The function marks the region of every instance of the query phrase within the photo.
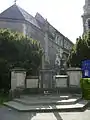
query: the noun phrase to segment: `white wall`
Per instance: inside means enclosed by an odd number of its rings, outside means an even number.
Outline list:
[[[26,79],[26,88],[38,88],[38,79],[30,78],[32,79],[28,78],[30,79]]]
[[[17,89],[15,88],[17,87],[25,87],[25,82],[26,72],[22,71],[12,71],[11,74],[11,90]]]
[[[25,82],[25,77],[24,73],[17,73],[17,87],[22,86],[24,86]]]
[[[67,87],[67,80],[68,76],[66,76],[66,77],[62,75],[59,75],[55,78],[56,82],[56,87],[60,87],[59,88],[63,87]]]
[[[69,77],[69,86],[73,87],[74,86],[80,87],[80,80],[82,77],[81,69],[79,68],[72,68],[68,69],[67,73]]]

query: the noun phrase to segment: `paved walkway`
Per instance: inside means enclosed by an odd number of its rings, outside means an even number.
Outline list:
[[[64,95],[60,96],[61,95],[55,96],[50,95],[46,96],[21,96],[21,98],[19,99],[15,99],[12,101],[6,102],[3,104],[9,107],[19,111],[20,112],[51,112],[55,111],[54,112],[58,111],[63,112],[72,111],[70,112],[75,111],[81,111],[87,106],[88,102],[84,100],[83,100],[79,97],[69,95],[65,96]]]
[[[25,113],[19,112],[12,110],[8,109],[8,108],[3,106],[3,107],[0,108],[0,120],[90,120],[90,109],[89,107],[86,111],[82,112],[77,112],[63,113],[53,112],[55,113],[33,113],[27,112]]]
[[[59,113],[61,116],[63,120],[90,120],[90,109],[89,107],[86,111],[82,112],[68,113]]]
[[[4,106],[3,106],[1,107],[0,108],[0,120],[90,120],[90,109],[89,107],[86,111],[82,112],[59,112],[43,113],[37,113],[33,112],[35,113],[29,112],[20,112],[16,111],[13,109],[8,108]],[[27,97],[27,100],[36,101],[39,99],[40,102],[40,99],[47,101],[47,98],[46,96],[46,99],[42,97],[38,97],[38,95],[36,100],[35,97],[29,97],[31,98]],[[50,99],[51,101],[52,97],[54,98],[53,99],[57,100],[55,96],[54,97],[52,96],[51,95],[49,99],[48,97],[49,100]],[[26,100],[26,95],[25,98]],[[66,101],[65,99],[64,102]],[[58,97],[60,97],[59,95]]]
[[[1,107],[3,108],[0,108],[0,120],[59,120],[61,119],[56,119],[57,113],[54,115],[54,113],[32,113],[28,112],[22,113],[23,112],[18,112],[14,110],[9,109],[5,107]]]

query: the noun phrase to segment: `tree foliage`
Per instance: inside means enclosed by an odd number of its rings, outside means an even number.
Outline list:
[[[0,88],[4,86],[6,82],[6,84],[8,84],[8,80],[7,80],[9,77],[9,70],[15,67],[25,68],[26,69],[28,74],[34,74],[34,76],[37,72],[40,66],[42,55],[42,49],[40,43],[35,40],[32,39],[19,33],[10,31],[11,30],[5,29],[0,29],[0,78],[1,82],[0,84]]]
[[[68,62],[67,62],[69,66],[74,67],[81,67],[81,63],[83,60],[90,59],[90,31],[88,31],[88,32],[82,35],[82,37],[77,38],[76,43],[73,47],[70,53],[68,60]]]

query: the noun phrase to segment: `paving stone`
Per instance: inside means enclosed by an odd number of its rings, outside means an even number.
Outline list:
[[[87,110],[83,111],[85,112],[69,112],[59,113],[59,114],[62,118],[64,120],[90,120],[90,108],[89,111],[87,107]]]
[[[59,105],[55,106],[58,108],[62,108],[62,109],[66,108],[70,109],[68,108],[81,108],[85,106],[88,102],[85,100],[83,100],[75,104],[71,105]]]
[[[11,101],[9,102],[4,103],[4,105],[8,106],[22,112],[27,111],[37,111],[37,113],[40,109],[40,111],[48,109],[46,110],[48,110],[53,108],[50,106],[45,106],[41,105],[37,106],[39,105],[35,106],[27,106],[23,104],[17,102]]]
[[[54,113],[37,113],[36,116],[33,117],[32,120],[57,120],[56,115],[55,117]],[[59,120],[60,120],[60,119],[59,118]]]

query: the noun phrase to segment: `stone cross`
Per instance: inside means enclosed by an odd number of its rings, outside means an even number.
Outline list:
[[[14,0],[15,5],[17,1],[18,0]]]

